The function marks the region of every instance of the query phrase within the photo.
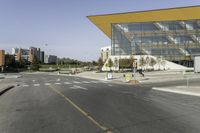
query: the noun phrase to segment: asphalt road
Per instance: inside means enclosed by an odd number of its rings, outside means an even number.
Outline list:
[[[1,96],[0,97],[0,133],[196,133],[200,132],[200,98],[151,90],[151,85],[141,86],[123,85],[100,81],[69,76],[58,76],[39,74],[32,75],[25,75],[15,81],[21,84]]]

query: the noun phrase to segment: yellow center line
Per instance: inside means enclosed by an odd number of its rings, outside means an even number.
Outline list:
[[[106,133],[111,133],[113,132],[109,130],[109,129],[102,125],[96,120],[85,111],[76,104],[69,98],[67,97],[59,91],[54,87],[53,86],[49,86],[51,89],[52,90],[58,94],[62,97],[68,102],[82,114],[87,118],[94,124]]]

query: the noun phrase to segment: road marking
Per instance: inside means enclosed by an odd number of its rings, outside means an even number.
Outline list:
[[[61,80],[59,79],[55,80],[59,82]]]
[[[113,87],[115,86],[110,84],[107,86]]]
[[[52,85],[49,83],[45,83],[46,86]]]
[[[34,84],[34,86],[40,86],[40,84]]]
[[[62,83],[55,83],[56,85],[60,85]]]
[[[82,83],[91,83],[88,81],[82,81]]]
[[[73,85],[73,86],[69,88],[74,89],[79,89],[88,90],[88,89],[77,85]]]
[[[64,84],[72,84],[69,82],[64,82]]]
[[[48,82],[51,82],[56,80],[48,80]]]
[[[99,83],[99,81],[91,81],[89,82],[95,83]]]
[[[105,84],[109,82],[107,81],[100,81],[101,83],[105,83]]]
[[[35,80],[32,80],[32,82],[35,82]]]
[[[73,82],[73,83],[78,84],[80,84],[82,82],[74,81]]]
[[[21,87],[29,87],[29,85],[24,85]]]
[[[80,107],[69,98],[56,89],[55,87],[51,86],[50,85],[50,89],[62,97],[76,109],[84,116],[90,120],[91,122],[102,130],[104,131],[102,132],[108,133],[112,133],[112,131],[107,128],[99,123],[96,119],[95,121],[95,118],[94,118]]]

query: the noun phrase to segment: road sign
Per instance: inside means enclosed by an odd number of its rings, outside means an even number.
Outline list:
[[[108,80],[113,78],[113,76],[111,72],[110,72],[108,73],[107,74],[107,78]]]
[[[126,83],[127,82],[128,82],[132,79],[132,75],[128,73],[124,75]]]

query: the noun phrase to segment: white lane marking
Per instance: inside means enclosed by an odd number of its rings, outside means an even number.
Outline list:
[[[29,87],[29,85],[24,85],[21,87]]]
[[[56,85],[60,85],[62,83],[55,83]]]
[[[82,83],[91,83],[88,81],[82,81]]]
[[[88,89],[77,85],[73,85],[73,86],[69,88],[73,89],[77,89],[88,90]]]
[[[110,84],[107,86],[113,87],[115,86]]]
[[[105,84],[109,82],[107,81],[98,81],[101,83],[105,83]]]
[[[34,86],[40,86],[40,84],[34,84]]]
[[[72,84],[69,82],[64,82],[64,84]]]
[[[51,82],[56,80],[50,80],[47,82]]]
[[[73,83],[78,84],[80,84],[82,82],[74,81],[73,82]]]
[[[58,81],[60,81],[60,79],[55,80]]]
[[[32,82],[35,82],[35,80],[32,80]]]
[[[46,86],[52,85],[49,83],[45,83]]]
[[[95,83],[99,83],[99,81],[91,81],[89,82]]]

